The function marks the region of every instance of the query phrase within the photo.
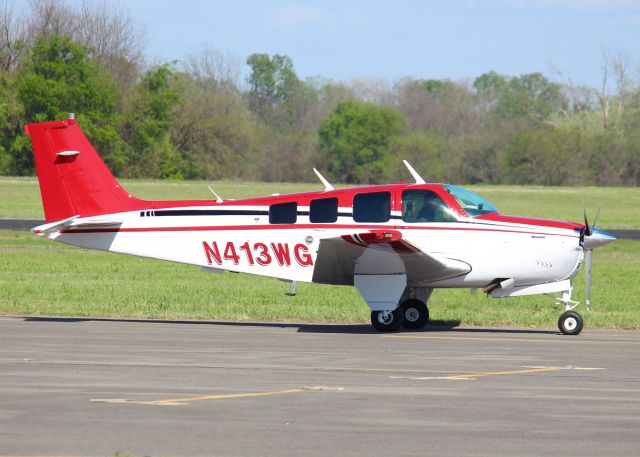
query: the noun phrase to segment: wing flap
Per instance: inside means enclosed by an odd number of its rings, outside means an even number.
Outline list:
[[[335,284],[354,285],[354,275],[379,275],[406,274],[408,285],[414,287],[427,285],[431,283],[468,273],[471,269],[468,263],[433,252],[425,252],[407,240],[402,238],[401,231],[386,230],[346,235],[321,240],[314,270],[313,282]]]

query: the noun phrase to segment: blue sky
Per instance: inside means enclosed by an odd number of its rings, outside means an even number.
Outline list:
[[[491,70],[510,75],[539,71],[560,80],[551,69],[559,69],[566,80],[593,86],[600,85],[604,51],[612,55],[623,54],[629,58],[633,77],[640,73],[640,0],[535,0],[363,1],[280,1],[132,0],[120,3],[146,30],[146,53],[149,58],[163,60],[181,59],[206,45],[231,54],[242,62],[253,52],[280,53],[291,57],[300,77],[320,76],[338,81],[359,78],[384,79],[392,83],[402,77],[470,79]]]

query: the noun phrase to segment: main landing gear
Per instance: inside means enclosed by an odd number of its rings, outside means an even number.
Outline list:
[[[401,327],[412,330],[423,328],[429,320],[429,312],[427,303],[431,295],[432,289],[408,289],[401,299],[400,304],[394,311],[371,311],[371,323],[376,330],[383,332],[394,332],[400,330]]]
[[[397,331],[402,327],[404,320],[404,314],[400,308],[397,308],[392,311],[371,311],[371,323],[375,329],[381,332],[393,332]]]
[[[425,326],[429,320],[429,312],[427,304],[417,299],[408,299],[401,304],[399,308],[404,316],[403,326],[407,329],[419,329]]]
[[[405,273],[389,274],[377,274],[373,271],[365,273],[354,274],[354,285],[371,310],[371,323],[376,330],[383,332],[394,332],[403,327],[407,329],[420,329],[429,321],[429,312],[427,304],[434,289],[426,287],[415,287],[407,286],[407,279]],[[363,269],[370,264],[363,262]]]

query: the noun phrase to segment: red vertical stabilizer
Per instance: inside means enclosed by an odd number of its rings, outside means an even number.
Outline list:
[[[75,119],[71,118],[67,120],[25,125],[25,132],[31,139],[46,221],[52,222],[78,215],[84,217],[132,210],[139,206],[140,201],[130,195],[122,188],[79,127]]]

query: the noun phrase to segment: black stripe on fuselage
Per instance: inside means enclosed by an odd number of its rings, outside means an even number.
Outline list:
[[[189,209],[187,210],[152,210],[149,216],[230,216],[264,216],[269,215],[269,210],[231,210],[213,209],[201,210]],[[309,211],[297,211],[297,216],[309,216]],[[348,217],[352,217],[352,213],[339,212],[337,216]],[[146,212],[141,212],[141,217],[142,215]]]
[[[198,209],[177,209],[175,210],[158,210],[144,211],[139,214],[143,217],[146,216],[209,216],[269,216],[269,210],[242,210],[220,209],[206,209],[202,210]],[[459,223],[474,224],[474,225],[494,227],[506,227],[502,224],[488,221],[459,221]],[[337,216],[344,217],[353,217],[352,212],[339,212]],[[297,216],[309,216],[309,211],[297,211]],[[389,220],[402,220],[402,216],[398,215],[391,215]]]
[[[270,213],[266,210],[197,210],[190,209],[186,210],[154,210],[152,214],[154,216],[232,216],[230,215],[239,216],[252,216],[267,215]]]

